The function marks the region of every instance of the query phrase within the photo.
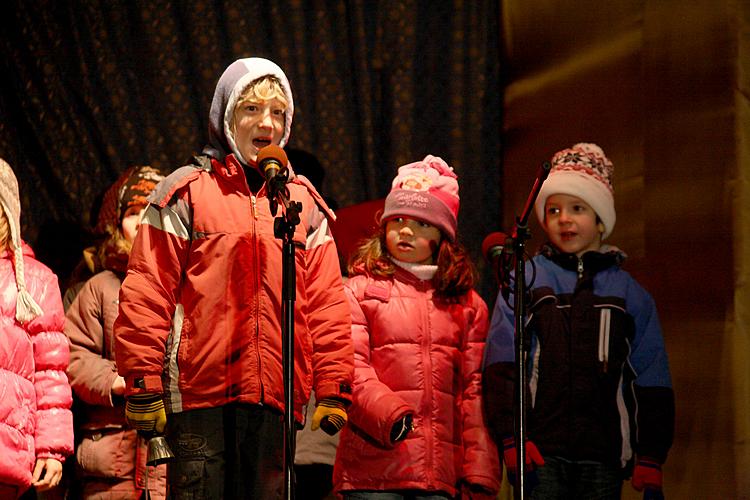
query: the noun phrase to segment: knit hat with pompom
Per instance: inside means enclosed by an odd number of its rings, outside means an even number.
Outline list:
[[[597,144],[589,143],[578,143],[570,148],[559,151],[552,157],[550,174],[543,184],[535,203],[535,212],[540,223],[544,224],[545,205],[548,197],[555,194],[564,194],[578,197],[592,207],[603,224],[605,229],[602,235],[602,239],[608,237],[614,228],[616,220],[612,180],[614,168],[612,163]]]

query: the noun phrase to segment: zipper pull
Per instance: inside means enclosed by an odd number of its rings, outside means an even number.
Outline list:
[[[579,257],[577,267],[578,279],[581,279],[583,275],[584,267],[582,258]]]
[[[251,195],[252,212],[253,214],[254,219],[257,220],[258,218],[256,208],[256,199],[255,195]]]

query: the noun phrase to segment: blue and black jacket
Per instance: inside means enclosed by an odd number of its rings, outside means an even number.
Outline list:
[[[528,438],[535,443],[543,455],[600,462],[629,469],[635,455],[650,457],[664,463],[674,435],[674,398],[664,342],[653,298],[620,265],[625,255],[604,246],[600,252],[588,252],[580,258],[573,254],[564,254],[545,244],[540,254],[532,259],[535,273],[528,303],[526,323],[528,382]],[[488,426],[497,442],[513,433],[514,329],[513,303],[499,296],[493,312],[485,354],[483,387]],[[531,283],[534,272],[531,262],[526,265],[527,282]]]

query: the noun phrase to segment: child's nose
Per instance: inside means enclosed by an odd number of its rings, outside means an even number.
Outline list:
[[[260,123],[260,126],[266,128],[272,128],[273,122],[270,109],[263,112]]]
[[[400,228],[399,232],[403,234],[409,235],[413,234],[413,232],[410,226],[408,225],[404,225]]]

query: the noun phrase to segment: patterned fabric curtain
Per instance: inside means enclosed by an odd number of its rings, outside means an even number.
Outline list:
[[[214,86],[224,68],[237,57],[260,56],[275,60],[290,77],[296,108],[290,146],[311,152],[319,158],[328,173],[321,190],[341,207],[385,196],[398,166],[432,154],[443,157],[459,173],[462,201],[460,229],[463,240],[477,257],[482,236],[495,228],[500,214],[500,126],[502,102],[499,60],[499,2],[486,1],[385,0],[380,2],[313,0],[241,1],[207,0],[169,1],[18,0],[1,3],[0,20],[4,32],[0,42],[0,153],[17,171],[23,198],[25,237],[42,255],[49,244],[56,248],[42,256],[54,267],[61,254],[61,243],[75,245],[73,260],[79,257],[80,243],[70,233],[93,226],[96,197],[129,165],[149,164],[168,171],[184,164],[207,141],[207,117]],[[65,272],[66,263],[59,261],[58,272]]]

